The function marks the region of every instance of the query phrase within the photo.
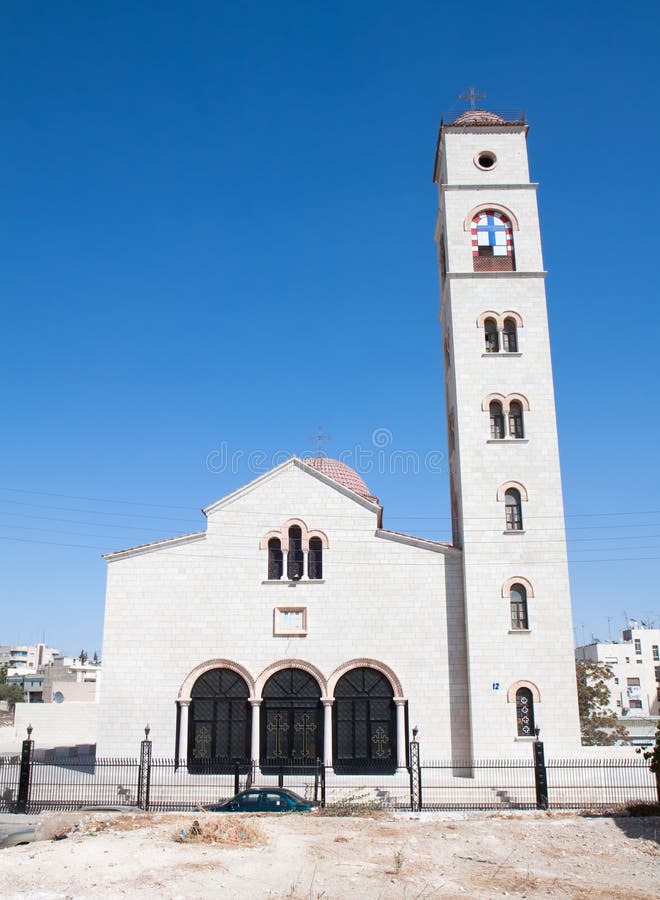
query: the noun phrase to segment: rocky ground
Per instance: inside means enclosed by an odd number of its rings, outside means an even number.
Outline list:
[[[572,814],[527,812],[506,814],[405,814],[339,818],[309,814],[236,816],[86,813],[44,814],[38,819],[41,842],[0,850],[0,896],[5,900],[53,900],[93,898],[198,898],[221,895],[230,898],[288,898],[292,900],[334,900],[338,898],[443,898],[548,897],[599,900],[638,900],[660,897],[660,817],[585,817]]]

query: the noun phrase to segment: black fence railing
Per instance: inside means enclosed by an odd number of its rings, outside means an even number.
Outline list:
[[[324,806],[340,810],[365,806],[369,808],[423,810],[573,809],[615,807],[626,804],[660,802],[660,786],[643,758],[583,759],[543,759],[543,743],[535,741],[531,758],[452,761],[419,761],[419,745],[413,742],[409,758],[411,765],[391,773],[365,766],[360,772],[345,773],[323,765],[320,761],[263,760],[259,764],[247,761],[182,760],[151,758],[151,741],[142,741],[139,757],[114,759],[83,756],[60,758],[35,757],[31,741],[25,741],[21,755],[0,757],[0,812],[34,812],[92,807],[144,809],[158,811],[193,810],[216,804],[249,787],[286,787]]]

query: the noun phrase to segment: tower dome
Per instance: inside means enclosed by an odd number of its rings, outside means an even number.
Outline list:
[[[457,117],[451,125],[477,126],[500,125],[506,124],[505,119],[498,115],[487,110],[475,109],[470,109]]]
[[[356,471],[341,461],[325,457],[316,457],[314,458],[304,458],[303,462],[340,484],[363,497],[371,499],[375,499],[364,481]]]

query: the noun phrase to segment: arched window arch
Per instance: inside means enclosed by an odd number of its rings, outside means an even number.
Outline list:
[[[484,325],[485,353],[494,353],[499,352],[499,339],[498,324],[496,319],[490,317],[485,320]]]
[[[188,751],[189,767],[205,771],[228,771],[229,764],[239,760],[244,761],[250,758],[251,719],[249,701],[249,687],[241,675],[229,668],[209,669],[198,678],[192,688],[188,727]]]
[[[524,439],[523,413],[523,407],[521,402],[517,400],[512,400],[509,405],[508,418],[508,426],[509,436],[515,439]]]
[[[304,557],[302,545],[302,530],[300,526],[296,525],[291,525],[288,530],[288,541],[289,545],[287,557],[287,576],[289,580],[298,580],[302,578],[304,573],[303,568]]]
[[[283,573],[283,553],[281,545],[281,540],[278,538],[270,538],[268,541],[268,580],[281,580]]]
[[[472,220],[471,233],[474,271],[511,271],[515,269],[514,260],[513,235],[511,221],[502,211],[487,209],[476,213]]]
[[[505,493],[505,517],[506,531],[520,531],[523,529],[521,496],[520,491],[515,488],[508,488]]]
[[[505,435],[504,418],[502,403],[498,400],[494,400],[489,403],[490,427],[491,440],[504,439]]]
[[[319,580],[323,578],[323,568],[322,564],[323,550],[323,545],[320,537],[310,537],[309,543],[308,564],[308,578],[311,580]]]
[[[534,707],[534,701],[532,691],[526,687],[521,687],[516,692],[516,711],[517,733],[519,737],[533,737],[535,732]]]
[[[511,626],[511,630],[528,630],[529,626],[527,599],[527,592],[525,586],[518,582],[512,584],[509,592],[510,600]]]
[[[397,753],[396,709],[393,689],[389,680],[382,672],[370,667],[359,667],[346,672],[337,682],[334,693],[335,699],[333,707],[333,755],[335,768],[353,772],[371,770],[375,767],[392,770],[396,767]]]
[[[511,317],[506,317],[504,320],[502,334],[502,343],[504,352],[511,353],[518,353],[517,326],[515,319]]]

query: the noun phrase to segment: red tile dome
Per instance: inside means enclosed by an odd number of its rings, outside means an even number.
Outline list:
[[[341,461],[324,457],[316,457],[314,458],[306,458],[302,461],[308,465],[347,488],[362,496],[370,499],[374,499],[367,485],[358,473],[353,469]]]
[[[457,117],[451,124],[455,125],[474,126],[503,125],[506,121],[500,116],[487,110],[473,109],[465,112]]]

